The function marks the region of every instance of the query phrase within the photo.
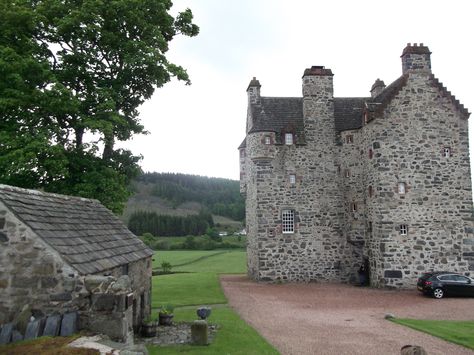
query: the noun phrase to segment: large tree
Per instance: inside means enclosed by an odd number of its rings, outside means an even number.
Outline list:
[[[47,191],[97,198],[114,211],[120,212],[128,196],[127,184],[139,171],[138,158],[129,151],[115,148],[115,142],[128,140],[135,134],[146,133],[139,120],[137,108],[160,87],[175,77],[189,84],[189,79],[185,69],[167,61],[168,43],[178,34],[196,36],[199,30],[192,22],[193,17],[189,8],[173,17],[169,12],[173,3],[168,0],[1,0],[0,5],[0,183],[32,188],[41,188]]]

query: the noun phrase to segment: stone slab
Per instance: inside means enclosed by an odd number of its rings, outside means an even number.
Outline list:
[[[61,316],[59,315],[52,315],[47,318],[45,326],[43,333],[43,336],[55,336],[59,335],[60,328],[61,322]]]
[[[60,335],[63,336],[69,336],[77,332],[78,330],[78,316],[77,312],[70,312],[64,314],[61,324]]]
[[[14,327],[13,323],[8,323],[4,325],[3,325],[2,329],[0,333],[0,344],[6,344],[10,343],[12,336],[13,329]]]
[[[191,338],[192,344],[197,345],[207,345],[209,344],[208,337],[208,325],[206,321],[204,320],[195,320],[191,325]]]
[[[20,341],[24,339],[23,335],[17,330],[13,330],[12,335],[12,340],[10,341],[15,342]]]
[[[35,339],[41,335],[42,327],[42,320],[40,319],[36,319],[36,320],[29,322],[26,328],[26,330],[24,338],[26,340],[31,339]]]

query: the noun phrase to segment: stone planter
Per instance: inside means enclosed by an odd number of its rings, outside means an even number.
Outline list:
[[[141,332],[142,336],[147,337],[152,337],[156,336],[157,332],[157,326],[156,322],[149,322],[151,323],[146,323],[142,324],[141,328]]]
[[[160,312],[159,317],[159,325],[169,326],[172,325],[172,320],[174,316],[174,314],[161,314]]]

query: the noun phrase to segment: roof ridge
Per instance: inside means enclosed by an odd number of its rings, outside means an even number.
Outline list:
[[[450,99],[453,105],[464,115],[466,119],[468,119],[470,115],[470,113],[458,99],[447,89],[439,79],[434,76],[434,74],[430,74],[429,78],[437,88],[441,91],[443,95]]]
[[[4,190],[6,191],[23,193],[31,195],[47,197],[53,197],[62,199],[67,200],[78,200],[86,202],[88,201],[100,204],[100,201],[96,199],[86,198],[78,196],[74,196],[48,192],[32,189],[28,189],[10,185],[0,184],[0,190]]]

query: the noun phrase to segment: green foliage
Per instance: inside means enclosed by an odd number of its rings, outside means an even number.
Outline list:
[[[128,227],[135,235],[142,235],[145,233],[150,233],[154,235],[165,236],[170,236],[201,235],[205,233],[209,226],[213,224],[212,219],[212,215],[206,211],[202,211],[196,215],[190,215],[185,217],[175,216],[158,215],[154,212],[140,211],[135,211],[130,217],[128,223]]]
[[[153,94],[155,89],[161,87],[173,77],[191,83],[185,70],[167,60],[168,43],[178,34],[195,36],[199,29],[192,22],[192,14],[189,9],[177,14],[175,18],[168,13],[172,5],[170,0],[83,0],[75,1],[53,0],[29,1],[4,0],[0,2],[0,118],[0,182],[28,188],[41,188],[47,191],[97,198],[113,211],[120,212],[129,195],[128,184],[140,171],[138,164],[139,158],[129,151],[115,148],[116,141],[124,141],[145,131],[138,118],[138,107]]]
[[[470,349],[474,349],[474,321],[456,321],[434,320],[427,320],[405,319],[392,318],[391,321],[421,331],[448,341],[454,343],[464,346]]]
[[[161,269],[163,274],[167,274],[171,273],[172,267],[172,265],[168,262],[165,261],[161,263]]]
[[[205,206],[214,214],[228,217],[237,220],[242,221],[245,216],[245,208],[244,201],[240,194],[239,182],[233,180],[218,178],[212,178],[192,175],[165,173],[145,173],[138,178],[138,182],[149,184],[153,184],[152,194],[169,201],[172,205],[176,207],[187,201],[193,201],[201,203]],[[211,228],[214,225],[210,224]]]
[[[159,314],[164,315],[168,315],[173,314],[174,308],[175,307],[171,304],[164,304],[166,305],[161,305],[158,310]]]

